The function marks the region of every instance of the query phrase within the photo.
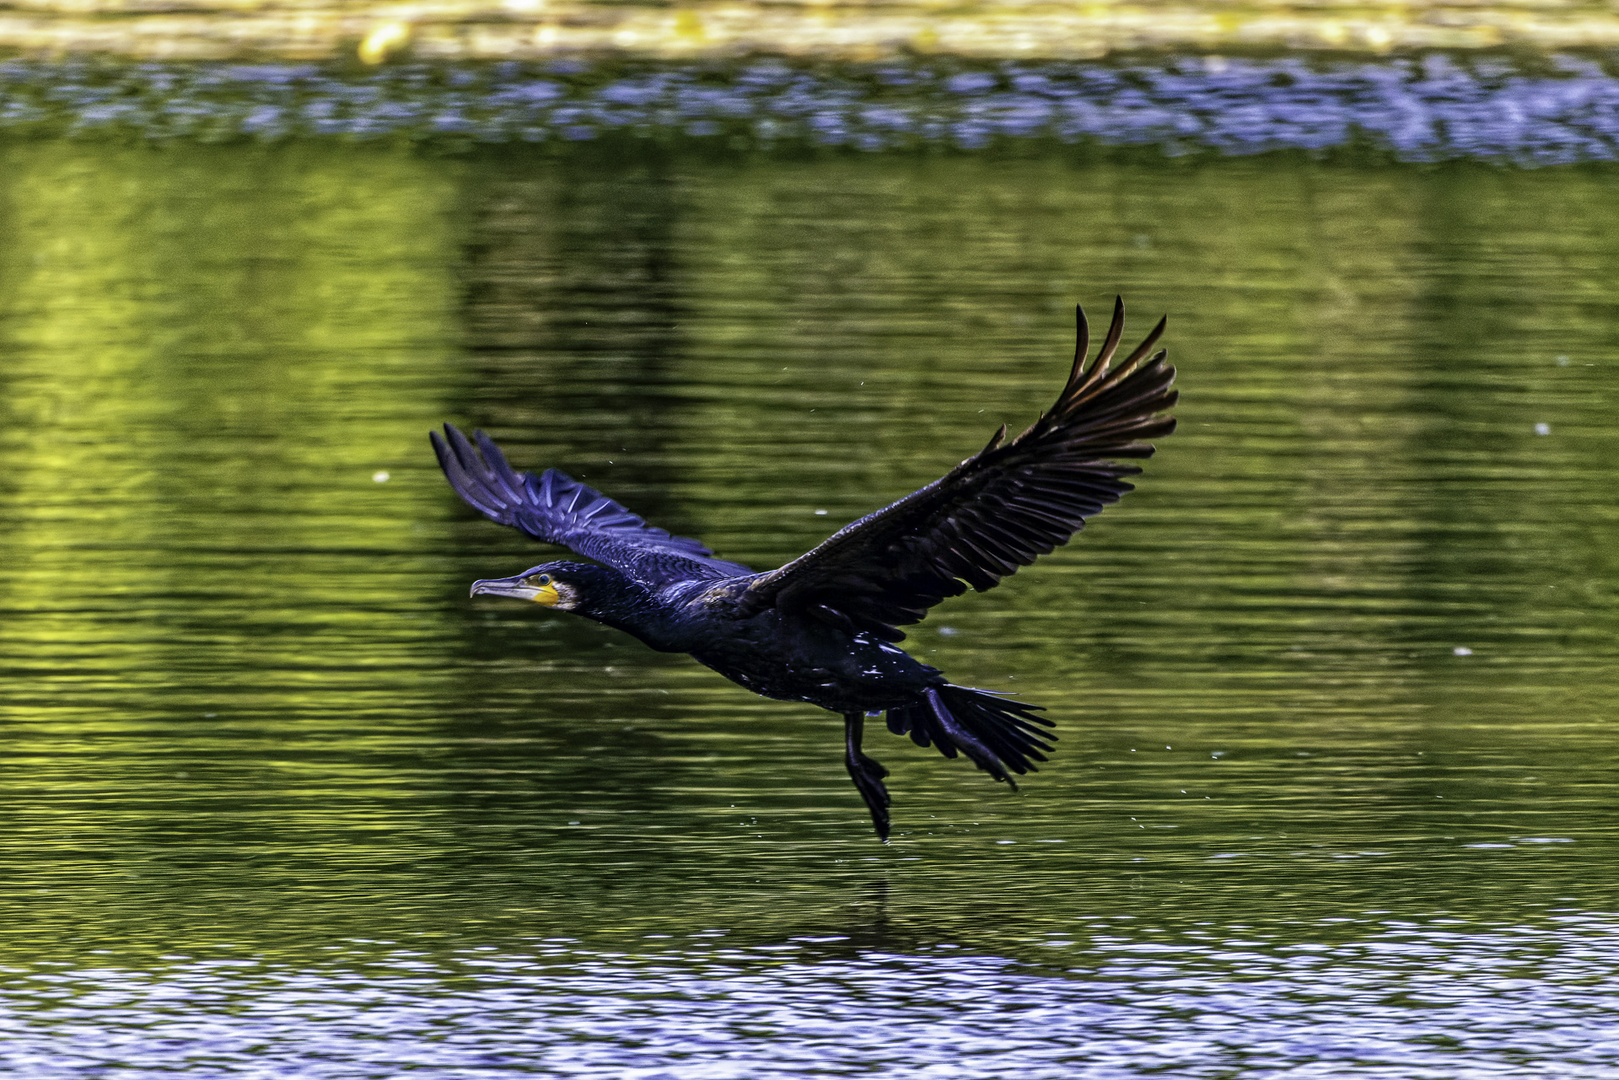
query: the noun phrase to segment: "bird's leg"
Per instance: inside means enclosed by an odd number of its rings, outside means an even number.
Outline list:
[[[860,749],[863,733],[864,714],[860,712],[845,713],[846,731],[846,767],[856,787],[866,802],[879,838],[886,843],[890,832],[890,819],[888,811],[891,801],[888,791],[882,781],[890,772],[874,759],[863,754]]]

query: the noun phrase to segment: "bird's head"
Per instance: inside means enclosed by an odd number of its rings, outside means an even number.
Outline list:
[[[554,562],[537,566],[510,578],[482,580],[473,583],[470,594],[511,597],[531,601],[555,610],[565,611],[627,632],[653,647],[667,650],[671,648],[666,615],[656,597],[645,588],[614,568],[602,565],[566,562]]]
[[[590,583],[604,568],[575,563],[553,562],[534,567],[513,577],[475,581],[471,587],[471,596],[486,595],[510,597],[527,600],[564,611],[575,611],[585,599]]]

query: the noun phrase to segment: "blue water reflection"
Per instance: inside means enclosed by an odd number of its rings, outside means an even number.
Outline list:
[[[1062,143],[1154,146],[1175,154],[1213,151],[1228,154],[1363,147],[1403,160],[1480,159],[1542,165],[1619,159],[1619,83],[1610,58],[1564,55],[1532,59],[1432,54],[1372,61],[1207,56],[1129,62],[987,64],[967,70],[948,61],[806,69],[775,61],[677,66],[502,63],[456,67],[404,65],[362,74],[313,65],[0,63],[0,130],[213,141],[310,137],[515,143],[576,142],[615,136],[639,140],[706,140],[732,150],[781,146],[881,151],[924,148],[966,150],[1038,140]]]
[[[624,950],[600,950],[566,939],[444,953],[352,942],[329,946],[329,958],[292,967],[262,960],[166,957],[139,971],[107,961],[12,970],[0,1017],[0,1067],[9,1077],[172,1076],[349,1077],[579,1075],[697,1080],[876,1074],[899,1080],[950,1078],[1303,1077],[1441,1078],[1519,1076],[1619,1077],[1619,919],[1552,913],[1534,925],[1385,920],[1351,929],[1332,919],[1279,940],[1229,927],[1162,932],[1130,920],[1092,923],[1029,945],[1043,960],[1019,961],[939,944],[902,952],[860,946],[841,934],[732,946],[720,930],[644,940]]]

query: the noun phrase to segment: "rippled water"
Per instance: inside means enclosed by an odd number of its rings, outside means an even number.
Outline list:
[[[362,1076],[515,1074],[746,1078],[873,1073],[890,1077],[1379,1076],[1619,1075],[1612,1009],[1592,1009],[1592,999],[1619,991],[1617,923],[1554,915],[1544,927],[1481,927],[1452,919],[1425,926],[1392,920],[1363,930],[1356,940],[1290,942],[1214,929],[1163,940],[1137,924],[1080,923],[1071,936],[1037,943],[1050,959],[1020,962],[947,944],[894,945],[829,934],[766,945],[729,946],[719,931],[679,948],[660,940],[625,951],[599,951],[562,939],[534,943],[515,953],[488,946],[450,955],[340,947],[320,962],[291,967],[250,960],[195,961],[152,971],[93,965],[34,973],[20,984],[41,1003],[30,1025],[12,1027],[0,1061],[36,1076],[131,1074]]]
[[[559,145],[597,140],[726,152],[753,150],[959,152],[992,148],[1051,153],[1076,143],[1084,154],[1115,146],[1152,146],[1171,154],[1251,154],[1280,149],[1415,161],[1466,159],[1542,165],[1619,160],[1619,59],[1610,54],[1434,53],[1365,60],[1164,55],[1086,62],[968,62],[946,58],[810,67],[774,59],[673,64],[564,60],[543,63],[403,64],[362,72],[331,65],[0,60],[0,131],[16,134],[155,140],[274,141],[305,137],[429,143],[441,147],[517,143]]]
[[[1615,359],[1619,213],[1611,170],[1331,167],[1278,159],[1079,165],[1049,160],[431,156],[347,146],[113,148],[42,142],[0,149],[0,680],[1,1070],[16,1076],[788,1076],[1619,1076],[1615,843]],[[520,464],[561,466],[730,558],[770,567],[938,473],[1047,403],[1066,369],[1073,301],[1099,308],[1123,292],[1139,331],[1167,311],[1183,419],[1132,495],[1061,552],[997,590],[941,607],[910,643],[961,683],[1023,691],[1059,721],[1060,753],[1016,793],[902,740],[873,736],[896,795],[895,843],[878,845],[841,767],[838,717],[753,697],[694,664],[558,615],[465,595],[471,579],[521,571],[545,551],[466,513],[437,474],[424,433],[443,419],[491,430]]]

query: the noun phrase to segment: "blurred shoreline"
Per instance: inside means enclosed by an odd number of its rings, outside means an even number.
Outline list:
[[[540,60],[571,56],[682,60],[767,56],[868,62],[900,58],[1074,60],[1145,51],[1255,53],[1305,51],[1370,56],[1438,50],[1558,51],[1619,48],[1619,8],[1587,0],[1481,3],[1450,0],[1378,5],[1338,3],[1207,3],[1091,0],[1064,4],[1003,0],[946,6],[927,2],[812,2],[615,3],[584,0],[391,0],[13,0],[0,6],[0,55],[37,59],[98,55],[143,60],[351,60],[376,65],[387,61]]]

